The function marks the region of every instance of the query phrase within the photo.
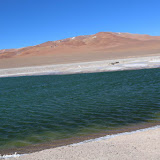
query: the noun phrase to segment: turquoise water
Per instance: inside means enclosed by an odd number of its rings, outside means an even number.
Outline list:
[[[0,148],[11,148],[24,146],[37,143],[41,143],[49,141],[100,132],[123,126],[144,122],[160,122],[160,69],[149,69],[145,70],[126,71],[99,73],[64,75],[32,76],[24,77],[0,78]]]

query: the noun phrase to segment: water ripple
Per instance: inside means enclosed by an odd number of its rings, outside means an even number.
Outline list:
[[[6,78],[1,78],[0,81],[0,148],[9,147],[18,147],[58,139],[66,138],[78,135],[82,135],[106,130],[110,128],[114,128],[125,125],[142,122],[151,122],[160,121],[160,101],[159,97],[160,93],[160,69],[150,69],[146,70],[128,71],[101,73],[85,74],[53,76],[45,76]]]

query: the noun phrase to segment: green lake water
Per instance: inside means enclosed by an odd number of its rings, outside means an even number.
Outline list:
[[[0,78],[0,148],[10,148],[19,147],[46,142],[59,139],[62,139],[95,133],[129,125],[143,122],[145,123],[160,122],[160,69],[144,69],[146,70],[124,71],[98,73],[63,75],[54,75],[19,77]]]

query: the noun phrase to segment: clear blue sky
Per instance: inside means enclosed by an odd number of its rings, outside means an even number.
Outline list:
[[[101,31],[124,32],[136,33],[145,34],[156,35],[160,35],[160,0],[0,0],[0,49],[11,48],[17,48],[39,44],[47,41],[51,41],[81,35],[87,35],[94,34]]]

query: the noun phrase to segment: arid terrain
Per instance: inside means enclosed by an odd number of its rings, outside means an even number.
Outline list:
[[[160,55],[160,36],[155,36],[135,34],[125,33],[101,32],[91,35],[79,36],[65,39],[56,41],[50,41],[38,45],[15,49],[6,49],[0,50],[0,69],[8,68],[12,68],[32,66],[48,65],[73,63],[74,62],[84,62],[99,61],[104,60],[137,57]]]

